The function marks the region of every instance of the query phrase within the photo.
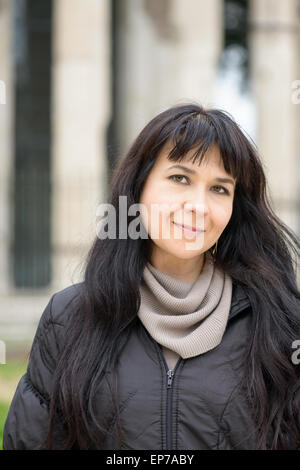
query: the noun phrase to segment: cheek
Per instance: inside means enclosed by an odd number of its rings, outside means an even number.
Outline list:
[[[142,194],[140,199],[141,215],[144,224],[150,236],[152,236],[154,231],[161,230],[162,221],[166,218],[168,213],[169,199],[166,194],[162,192],[156,187],[152,185],[151,188],[145,188],[145,190]]]
[[[167,240],[171,238],[174,230],[171,220],[174,218],[174,214],[180,209],[180,204],[175,201],[171,202],[169,198],[164,194],[160,194],[158,193],[156,197],[146,198],[142,199],[143,203],[141,215],[144,225],[150,237],[157,240],[165,239]]]
[[[214,224],[220,228],[220,229],[224,229],[228,223],[231,217],[232,213],[232,204],[224,204],[214,208],[214,209],[211,213],[211,217],[213,220]]]
[[[167,232],[170,224],[170,217],[171,219],[170,209],[168,201],[164,200],[157,200],[157,198],[154,202],[152,199],[150,203],[145,203],[142,209],[142,219],[147,230],[150,236],[159,239],[163,237],[163,233]],[[146,218],[145,215],[145,211],[146,213]]]

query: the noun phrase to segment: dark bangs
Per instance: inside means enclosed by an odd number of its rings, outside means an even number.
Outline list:
[[[176,117],[172,116],[170,120],[161,131],[165,142],[171,141],[174,145],[168,156],[171,161],[181,161],[191,149],[196,149],[189,160],[200,165],[207,151],[215,145],[219,148],[225,171],[236,179],[239,184],[246,189],[250,189],[251,187],[254,160],[252,155],[255,151],[252,145],[238,125],[227,113],[219,110],[205,110],[201,108],[191,105],[186,107],[186,112],[180,113]]]

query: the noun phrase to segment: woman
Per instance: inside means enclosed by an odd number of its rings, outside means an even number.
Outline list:
[[[266,181],[261,162],[254,147],[231,117],[223,111],[188,104],[176,106],[161,113],[146,125],[114,172],[109,202],[115,210],[118,235],[121,229],[120,196],[126,196],[128,208],[140,203],[140,236],[104,236],[104,225],[90,251],[83,282],[69,287],[53,295],[41,318],[33,344],[27,372],[21,379],[12,402],[5,427],[4,449],[217,449],[294,449],[300,446],[299,389],[299,367],[293,358],[295,340],[300,339],[300,297],[296,279],[293,255],[299,256],[300,241],[273,213],[266,195]],[[136,221],[129,209],[126,228]],[[157,217],[152,216],[152,208],[158,208]]]

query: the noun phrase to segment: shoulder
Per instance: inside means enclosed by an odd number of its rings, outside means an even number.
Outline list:
[[[54,293],[51,297],[42,313],[38,326],[37,332],[41,333],[50,327],[57,326],[65,326],[69,318],[72,317],[72,313],[75,312],[76,305],[80,297],[81,291],[82,293],[84,283],[83,282],[74,284]]]
[[[67,328],[62,328],[76,307],[76,303],[84,283],[78,283],[65,288],[52,295],[41,316],[34,338],[30,353],[27,370],[18,385],[5,423],[4,444],[4,449],[33,449],[47,439],[47,432],[49,417],[49,409],[53,386],[53,378],[65,341]]]
[[[43,356],[45,351],[51,356],[56,356],[60,349],[61,345],[64,342],[65,328],[76,312],[76,306],[83,288],[83,283],[79,283],[77,284],[71,285],[53,294],[45,308],[40,318],[32,345],[31,350],[31,358],[39,355]]]
[[[82,292],[85,283],[81,282],[76,284],[71,285],[53,294],[49,302],[49,309],[48,320],[53,324],[64,326],[74,310]]]
[[[79,297],[83,283],[79,283],[70,286],[59,291],[52,295],[41,316],[33,341],[31,349],[27,373],[27,378],[36,390],[43,391],[50,389],[51,377],[65,342],[67,328],[64,328],[68,320],[76,310],[76,301]]]

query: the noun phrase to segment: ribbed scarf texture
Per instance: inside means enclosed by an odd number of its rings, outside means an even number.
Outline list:
[[[229,275],[216,268],[211,253],[206,251],[204,264],[201,274],[195,282],[182,281],[174,278],[158,270],[149,261],[145,266],[140,287],[141,303],[138,315],[141,321],[152,337],[162,346],[162,350],[169,368],[173,369],[179,357],[188,358],[207,352],[220,344],[225,330],[231,305],[232,289],[232,281]]]

